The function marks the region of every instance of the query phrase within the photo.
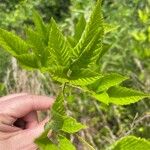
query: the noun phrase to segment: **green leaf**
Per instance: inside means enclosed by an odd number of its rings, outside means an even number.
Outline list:
[[[99,56],[101,52],[102,47],[103,31],[103,22],[101,10],[101,2],[102,1],[98,0],[94,9],[92,13],[89,21],[86,26],[84,33],[82,35],[80,40],[79,41],[79,42],[74,49],[74,55],[77,59],[83,52],[87,52],[85,50],[88,45],[89,48],[87,48],[88,50],[87,56],[89,52],[90,53],[94,54],[90,57],[97,59]],[[98,31],[99,33],[99,37],[97,37],[97,36],[93,38],[94,35],[98,35]],[[89,46],[89,44],[91,41],[92,39],[93,41]],[[91,50],[89,50],[90,46],[91,48]],[[95,43],[97,44],[94,44]]]
[[[108,51],[111,47],[113,45],[103,42],[103,46],[100,54],[99,57],[98,61],[96,62],[99,66],[100,57],[101,59],[107,51],[108,53]]]
[[[77,23],[75,26],[73,38],[72,36],[68,36],[67,39],[71,45],[73,47],[77,46],[76,45],[79,41],[82,35],[82,33],[83,33],[86,26],[86,21],[83,14],[82,14]]]
[[[65,115],[64,101],[63,93],[61,91],[60,93],[57,97],[53,105],[51,111],[52,109],[52,116],[54,111],[55,112],[63,116],[64,115]],[[54,117],[55,117],[55,116],[54,115]]]
[[[41,66],[43,67],[47,67],[47,63],[50,56],[49,52],[48,51],[47,46],[44,42],[44,41],[42,37],[39,33],[34,31],[30,28],[28,28],[27,30],[26,28],[27,37],[27,41],[32,48],[32,50],[40,61],[41,62]]]
[[[70,57],[71,55],[72,49],[69,43],[65,37],[63,35],[59,29],[56,23],[52,18],[51,21],[51,27],[49,35],[49,44],[48,42],[49,51],[52,57],[51,58],[55,64],[59,66],[63,66],[67,67],[70,63],[71,59]]]
[[[39,60],[40,58],[41,63],[43,67],[47,67],[47,62],[50,56],[47,46],[48,46],[49,36],[49,31],[51,28],[51,22],[47,25],[45,25],[42,19],[38,13],[36,12],[34,12],[33,15],[35,27],[35,30],[31,29],[32,28],[27,28],[26,30],[27,38],[27,42],[32,46],[32,50],[37,56]]]
[[[127,136],[125,137],[124,137],[118,141],[114,143],[111,149],[112,150],[150,150],[150,142],[142,138],[138,138],[133,136]]]
[[[78,42],[79,41],[86,26],[86,21],[83,14],[82,14],[77,23],[75,26],[75,31],[74,36],[73,36],[76,42]]]
[[[69,82],[67,78],[66,77],[66,76],[61,75],[63,76],[56,76],[56,75],[52,77],[53,79],[54,80],[59,82],[63,84],[64,83],[65,83]]]
[[[67,36],[67,39],[70,44],[72,47],[73,49],[75,47],[77,43],[75,39],[71,36]]]
[[[81,70],[77,69],[73,71],[75,72],[72,72],[72,70],[68,70],[68,71],[62,68],[63,67],[58,67],[59,68],[55,69],[52,70],[53,74],[52,72],[53,76],[53,79],[59,82],[63,83],[67,82],[65,83],[69,83],[73,85],[80,85],[84,86],[92,83],[102,76],[102,75],[91,71],[88,69],[79,69]],[[53,71],[55,70],[55,72]]]
[[[92,96],[93,97],[97,100],[104,103],[108,105],[109,103],[109,97],[107,93],[108,92],[103,91],[105,92],[97,93],[91,92]]]
[[[126,105],[137,102],[138,101],[141,99],[148,97],[150,97],[150,95],[149,94],[145,94],[141,92],[131,89],[130,89],[123,87],[117,86],[113,86],[115,87],[111,87],[110,90],[109,88],[107,92],[109,96],[109,102],[112,103],[119,105]]]
[[[3,48],[8,52],[14,56],[23,54],[28,53],[29,49],[28,43],[27,45],[26,42],[16,35],[12,33],[2,29],[0,29],[0,46],[2,46],[2,48]]]
[[[49,124],[50,124],[50,128],[55,131],[60,131],[58,130],[62,129],[63,123],[64,123],[64,119],[63,116],[67,115],[65,114],[64,101],[63,93],[61,92],[60,92],[55,101],[52,107],[51,111],[52,119]]]
[[[128,78],[116,73],[109,73],[111,74],[107,74],[97,80],[92,84],[88,86],[89,89],[97,93],[100,92],[107,90],[111,87],[119,84],[125,80],[129,79]]]
[[[102,77],[102,75],[91,71],[92,70],[86,69],[75,69],[77,70],[73,70],[75,71],[70,73],[72,74],[69,76],[69,82],[70,84],[84,86],[92,83],[101,77]]]
[[[33,19],[35,27],[35,30],[41,35],[43,39],[46,37],[47,33],[47,27],[44,23],[41,17],[38,12],[34,11],[33,12]]]
[[[59,146],[60,150],[76,150],[75,146],[65,137],[61,135],[60,134],[58,138],[59,144]]]
[[[36,55],[32,53],[30,54],[24,54],[16,56],[15,56],[21,65],[27,69],[37,69],[41,67],[41,63],[40,62],[36,56]]]
[[[82,123],[78,123],[75,119],[71,117],[66,116],[65,115],[64,120],[63,126],[61,130],[68,133],[74,133],[80,131],[81,129],[85,129],[86,127],[87,126],[80,124]]]
[[[107,90],[111,87],[119,84],[123,81],[127,79],[127,78],[119,74],[113,73],[110,74],[104,75],[100,77],[98,77],[100,78],[91,84],[87,85],[87,87],[81,87],[83,88],[93,97],[99,101],[100,101],[106,104],[109,104],[110,99],[109,98],[108,93],[105,91]]]
[[[73,85],[81,86],[85,86],[92,83],[100,77],[98,76],[88,76],[88,75],[85,77],[81,77],[77,79],[73,80],[74,79],[69,80],[69,83]]]
[[[55,150],[59,150],[57,146],[52,143],[49,139],[47,135],[49,131],[50,130],[45,130],[37,139],[36,138],[34,142],[37,144],[40,149],[41,150],[52,150],[50,149]]]
[[[64,120],[63,116],[56,112],[53,112],[52,115],[52,119],[49,123],[50,127],[53,131],[58,132],[62,129],[64,121]]]
[[[86,87],[88,86],[80,86],[80,88],[78,89],[82,90],[82,91],[87,93],[88,95],[89,93],[89,97],[90,96],[101,102],[106,103],[104,104],[109,104],[109,97],[107,92],[106,91],[102,91],[98,93],[97,93],[93,91],[88,88]]]
[[[75,70],[75,68],[93,68],[94,65],[95,67],[95,64],[99,55],[98,55],[100,51],[102,48],[102,45],[100,43],[102,42],[98,41],[100,34],[101,36],[101,32],[100,30],[98,31],[97,29],[97,33],[94,34],[92,38],[87,45],[83,51],[73,63],[70,68],[72,68],[72,70]],[[98,43],[101,45],[100,47],[97,47]],[[92,67],[91,66],[92,64]]]
[[[50,128],[55,131],[57,132],[57,131],[61,130],[68,133],[73,133],[78,131],[84,128],[85,128],[85,126],[77,122],[76,121],[76,120],[70,117],[66,116],[65,112],[64,103],[64,99],[62,91],[57,97],[52,107],[51,111],[52,119],[49,123]]]
[[[45,47],[44,42],[41,36],[38,32],[36,32],[32,29],[31,28],[27,28],[26,31],[27,37],[27,41],[31,46],[32,44],[32,48],[33,47],[35,51],[34,52],[38,55],[40,55],[43,50]]]
[[[68,69],[62,66],[55,66],[55,65],[50,63],[50,62],[47,63],[51,66],[48,68],[43,68],[42,71],[47,72],[49,72],[51,75],[53,79],[54,80],[55,80],[62,83],[68,82],[68,76],[67,75]]]

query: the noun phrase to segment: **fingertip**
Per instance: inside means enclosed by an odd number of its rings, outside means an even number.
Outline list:
[[[16,96],[9,99],[5,99],[7,100],[1,103],[3,108],[5,109],[2,110],[3,112],[4,113],[10,114],[10,115],[15,117],[18,118],[24,117],[24,116],[33,111],[45,110],[49,109],[52,105],[54,101],[54,97],[42,96],[38,95],[24,94],[26,95]]]
[[[44,110],[50,108],[54,102],[55,98],[51,96],[52,97],[37,95],[31,95],[29,96],[30,98],[28,99],[31,99],[33,108],[33,110]]]

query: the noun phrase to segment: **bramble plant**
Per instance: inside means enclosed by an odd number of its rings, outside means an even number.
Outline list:
[[[103,38],[106,33],[111,31],[110,27],[105,22],[104,24],[101,9],[101,1],[98,0],[88,22],[87,23],[83,15],[75,26],[75,32],[73,36],[65,37],[60,30],[54,19],[52,18],[49,24],[44,23],[38,13],[34,11],[33,18],[35,29],[28,27],[26,30],[26,38],[22,39],[13,33],[0,29],[0,45],[19,61],[19,63],[25,68],[31,70],[38,70],[43,73],[48,72],[54,80],[59,82],[62,88],[60,90],[51,110],[50,121],[45,126],[45,131],[35,142],[41,150],[46,150],[50,149],[55,150],[75,150],[75,147],[67,137],[68,134],[75,134],[79,139],[87,145],[87,149],[93,150],[94,148],[81,138],[77,133],[79,131],[86,128],[86,126],[78,122],[73,118],[67,115],[66,111],[67,101],[67,94],[66,90],[71,86],[72,87],[77,88],[90,95],[97,100],[106,104],[112,103],[118,105],[126,105],[137,102],[139,100],[150,96],[149,94],[145,94],[139,91],[120,86],[120,84],[128,78],[116,73],[104,74],[100,73],[100,67],[99,62],[108,49],[108,45],[103,42]],[[131,143],[130,149],[134,149],[135,143],[139,144],[136,150],[141,150],[141,145],[138,141],[142,140],[142,145],[145,145],[145,150],[150,149],[150,143],[147,141],[142,139],[138,139],[134,137],[125,137],[111,147],[114,150],[124,150],[128,149],[128,142]],[[50,132],[51,136],[49,138],[48,136]]]

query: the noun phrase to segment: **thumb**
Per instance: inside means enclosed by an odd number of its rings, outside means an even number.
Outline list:
[[[48,118],[45,119],[45,120],[38,124],[35,128],[23,130],[23,132],[21,131],[19,135],[15,137],[16,139],[14,140],[18,141],[23,138],[25,140],[21,140],[23,141],[19,144],[21,145],[18,144],[19,149],[21,149],[27,146],[27,144],[30,148],[30,150],[32,146],[32,150],[33,149],[37,148],[36,144],[34,143],[35,139],[39,137],[42,133],[44,130],[44,126],[47,121],[48,123]],[[14,145],[14,144],[15,143],[11,144]]]
[[[38,125],[34,128],[31,130],[30,135],[32,136],[33,140],[34,140],[40,136],[44,131],[44,127],[45,125],[49,120],[49,118],[44,119],[42,122],[38,123],[40,124]]]

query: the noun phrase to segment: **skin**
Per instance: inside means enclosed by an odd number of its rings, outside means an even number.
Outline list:
[[[41,110],[45,110],[52,106],[53,100],[54,99],[49,97],[43,96],[31,95],[24,93],[20,93],[22,94],[16,94],[10,95],[0,98],[0,150],[36,150],[37,146],[34,144],[34,140],[44,131],[44,126],[45,124],[48,120],[48,118],[42,121],[43,122],[38,122],[37,113],[37,111]]]

